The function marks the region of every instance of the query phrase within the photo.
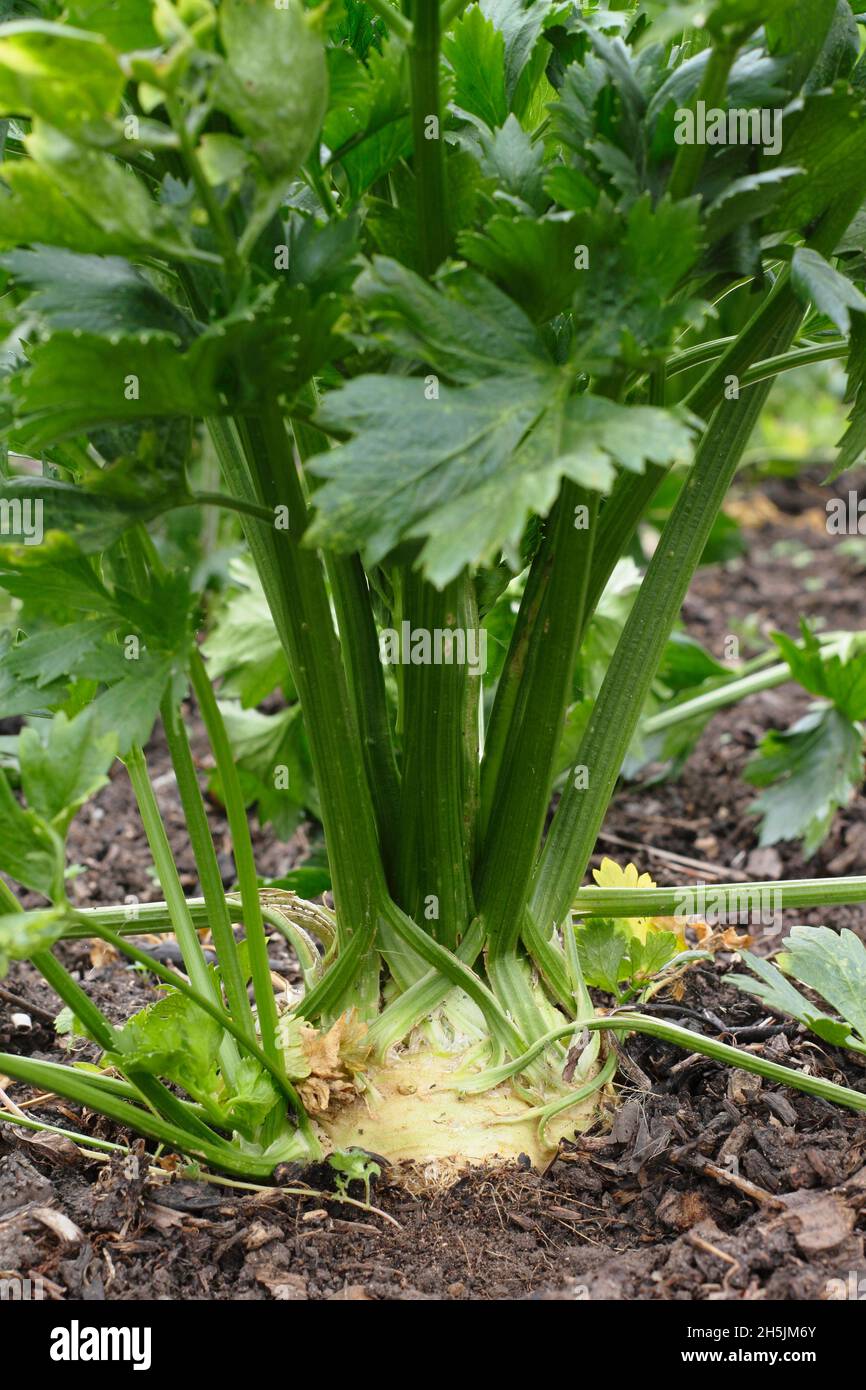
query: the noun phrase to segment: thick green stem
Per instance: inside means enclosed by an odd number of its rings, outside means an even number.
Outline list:
[[[439,59],[440,37],[440,17],[438,0],[412,0],[413,36],[409,51],[413,144],[413,158],[417,195],[417,230],[421,268],[425,275],[431,276],[448,254],[451,240],[447,212],[443,132],[441,128]]]
[[[572,911],[578,914],[615,918],[647,916],[652,917],[701,915],[709,904],[720,917],[735,917],[744,910],[757,911],[761,905],[771,911],[866,903],[866,876],[847,877],[709,884],[646,889],[611,889],[593,886],[580,888],[575,896]]]
[[[486,735],[481,772],[479,835],[483,843],[486,837],[502,769],[511,752],[510,732],[519,725],[523,701],[524,679],[531,637],[539,620],[552,572],[552,549],[541,542],[530,567],[512,632],[506,657],[498,683]]]
[[[387,708],[384,677],[368,584],[359,556],[324,552],[323,559],[334,603],[349,692],[361,742],[369,786],[375,810],[382,855],[387,875],[391,881],[396,867],[399,838],[399,781],[393,739]],[[294,420],[292,427],[301,462],[329,448],[328,438],[313,426]],[[312,384],[307,393],[313,408],[317,400]]]
[[[265,406],[259,421],[243,430],[243,450],[234,431],[217,420],[208,421],[230,491],[244,498],[287,509],[289,532],[245,518],[244,528],[291,671],[304,713],[331,864],[342,944],[356,933],[362,934],[361,958],[370,956],[375,938],[379,903],[386,893],[373,808],[321,564],[317,553],[300,545],[307,523],[307,510],[285,426],[277,406]]]
[[[423,634],[430,647],[430,664],[408,664],[403,667],[402,708],[404,726],[401,816],[402,830],[398,879],[401,905],[413,919],[428,921],[434,937],[453,950],[475,914],[471,884],[476,808],[477,742],[467,746],[467,705],[474,713],[480,674],[471,674],[467,663],[471,642],[481,642],[471,580],[464,574],[439,591],[412,571],[404,579],[403,627],[408,622],[411,632]],[[446,641],[440,637],[443,660],[436,662],[435,634],[452,634],[450,654],[446,650]]]
[[[523,719],[512,732],[510,757],[500,776],[477,882],[477,904],[491,943],[491,956],[505,955],[515,950],[521,932],[528,886],[547,811],[556,755],[561,739],[583,619],[597,505],[597,500],[567,480],[563,485],[552,522],[552,575],[544,608],[545,622],[533,630],[529,646],[543,651],[543,659],[530,664]]]

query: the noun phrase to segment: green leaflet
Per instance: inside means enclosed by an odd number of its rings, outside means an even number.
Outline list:
[[[810,857],[826,837],[835,811],[848,803],[863,779],[863,732],[834,707],[809,713],[785,732],[772,730],[762,739],[758,752],[742,774],[748,782],[766,789],[752,804],[751,811],[761,816],[760,845],[767,845],[803,837],[805,856]]]
[[[11,516],[22,516],[22,530],[9,533],[0,547],[0,558],[36,566],[49,565],[77,547],[84,553],[95,553],[109,546],[127,529],[138,522],[145,521],[174,505],[187,493],[183,482],[155,497],[126,498],[88,491],[74,485],[44,478],[23,477],[0,481],[0,502],[5,502]],[[31,441],[36,437],[55,438],[55,431],[42,422],[40,435],[34,424],[20,434]],[[28,530],[40,536],[40,544],[34,544],[28,540]],[[69,426],[63,433],[73,433]]]
[[[850,1028],[827,1015],[817,1012],[815,1006],[797,990],[780,970],[768,961],[742,948],[739,954],[757,978],[735,974],[728,974],[724,981],[756,997],[773,1010],[795,1019],[803,1025],[827,1040],[842,1045],[850,1032]]]
[[[266,714],[254,709],[242,709],[234,702],[221,703],[221,709],[231,743],[246,805],[255,805],[260,825],[271,824],[280,839],[290,839],[307,806],[317,813],[318,804],[309,752],[300,706],[296,703],[274,714]],[[211,779],[211,789],[220,799],[224,795],[218,774],[214,773]]]
[[[112,732],[94,736],[92,710],[85,710],[70,721],[62,711],[56,714],[49,725],[44,743],[35,728],[25,727],[19,737],[19,758],[22,785],[29,808],[44,818],[59,834],[64,836],[73,817],[86,800],[107,782],[107,771],[113,761],[117,747],[117,735]]]
[[[863,119],[863,96],[841,83],[831,90],[814,93],[805,98],[803,107],[785,116],[783,151],[764,160],[764,169],[797,166],[804,172],[784,183],[778,200],[764,222],[764,232],[806,232],[822,214],[838,205],[845,206],[866,194],[866,124]]]
[[[321,127],[327,104],[327,71],[323,44],[316,31],[316,20],[306,14],[299,0],[286,0],[278,6],[271,0],[222,0],[219,9],[220,33],[227,61],[216,70],[210,93],[217,107],[226,113],[249,141],[267,176],[284,181],[297,170],[309,154]]]
[[[408,61],[405,45],[392,35],[380,52],[370,49],[366,68],[359,65],[358,80],[342,103],[335,103],[328,115],[323,132],[324,141],[346,180],[350,197],[357,198],[393,168],[411,150]]]
[[[866,947],[852,931],[843,928],[838,934],[827,927],[794,926],[784,943],[786,951],[778,957],[780,968],[817,993],[838,1011],[862,1041],[866,1043]]]
[[[12,794],[5,773],[0,770],[0,870],[21,884],[53,900],[62,901],[63,895],[64,856],[62,839],[36,812],[22,807]]]
[[[644,943],[615,920],[601,918],[588,918],[575,930],[575,940],[583,978],[588,986],[601,989],[619,999],[623,992],[621,985],[630,981],[627,993],[632,993],[671,962],[679,952],[680,944],[676,934],[667,932],[648,932]]]
[[[505,75],[505,41],[503,35],[477,5],[471,5],[443,38],[443,53],[453,72],[454,78],[453,100],[456,106],[483,120],[488,127],[495,129],[504,124],[509,111]]]
[[[155,202],[140,177],[107,153],[84,147],[43,121],[34,121],[32,133],[26,138],[26,149],[36,165],[36,173],[23,176],[17,167],[3,169],[4,179],[21,198],[3,206],[0,236],[15,245],[24,240],[52,242],[57,231],[59,244],[83,251],[112,251],[122,254],[163,256],[181,260],[215,260],[213,256],[198,250],[174,210]],[[77,245],[64,225],[63,209],[69,206],[73,227],[87,228],[87,245]],[[14,224],[13,215],[20,209],[24,214],[24,226]],[[42,189],[50,189],[43,208]]]
[[[29,912],[0,914],[0,979],[4,978],[8,971],[11,961],[26,959],[39,952],[48,949],[62,934],[68,923],[68,913],[61,906]],[[0,804],[2,804],[2,788],[0,788]]]
[[[695,320],[700,308],[693,301],[676,298],[678,288],[697,260],[700,248],[699,204],[695,198],[672,204],[667,198],[654,205],[647,194],[631,205],[623,228],[623,214],[606,202],[577,213],[550,213],[545,218],[493,216],[482,233],[468,233],[460,238],[460,250],[504,287],[535,321],[544,321],[573,305],[575,353],[585,370],[604,370],[614,359],[636,365],[667,346],[678,326]]]
[[[152,22],[152,0],[68,0],[65,9],[72,23],[80,29],[91,30],[103,35],[113,48],[119,52],[158,47],[159,39]]]
[[[817,252],[807,247],[796,247],[793,254],[791,269],[791,283],[794,290],[805,303],[812,302],[816,310],[830,318],[842,334],[848,334],[851,326],[851,310],[862,313],[866,310],[866,296],[845,276]]]
[[[594,490],[608,491],[614,479],[614,462],[639,472],[647,459],[666,461],[689,452],[689,428],[674,416],[649,407],[626,407],[595,397],[565,398],[562,378],[551,368],[518,376],[500,376],[459,389],[442,386],[430,399],[422,379],[359,377],[326,398],[319,415],[324,425],[355,434],[353,441],[316,458],[310,468],[326,482],[315,494],[316,516],[308,538],[344,550],[360,550],[368,565],[381,562],[403,539],[424,538],[420,562],[426,576],[441,587],[468,565],[494,562],[503,548],[515,554],[529,514],[546,515],[555,501],[563,476]]]
[[[416,360],[452,380],[463,383],[484,381],[492,375],[532,373],[551,364],[538,332],[514,300],[480,275],[465,271],[445,276],[439,286],[432,285],[393,259],[376,257],[355,282],[354,291],[367,313],[372,332],[383,345],[406,361]]]
[[[0,35],[0,114],[41,118],[57,126],[78,127],[114,116],[126,81],[115,54],[101,35],[38,20],[4,23]]]
[[[222,1033],[219,1024],[186,996],[172,992],[133,1016],[117,1034],[115,1055],[118,1065],[125,1071],[133,1070],[171,1079],[196,1097],[216,1089],[217,1082],[215,1069]]]
[[[801,620],[802,646],[783,633],[775,632],[772,636],[788,664],[795,679],[809,692],[829,700],[851,721],[866,719],[866,653],[861,644],[854,645],[846,655],[837,654],[827,656],[814,634],[805,622]]]
[[[689,453],[689,426],[672,414],[649,407],[626,407],[598,397],[570,396],[571,377],[553,364],[530,321],[509,298],[474,274],[446,277],[440,290],[396,263],[380,257],[357,281],[357,292],[377,336],[407,362],[422,361],[425,377],[358,377],[326,397],[319,411],[323,425],[355,436],[349,443],[318,457],[309,467],[326,482],[315,492],[316,516],[309,537],[339,549],[360,550],[369,564],[377,564],[403,540],[425,539],[420,564],[436,585],[444,584],[468,564],[495,562],[503,548],[515,554],[529,514],[547,515],[565,476],[591,489],[606,491],[614,479],[614,463],[639,473],[647,460],[662,462]],[[466,385],[461,389],[439,384],[439,373]]]
[[[53,330],[74,330],[108,336],[119,333],[163,333],[173,335],[186,346],[195,335],[190,320],[135,267],[122,258],[85,255],[54,247],[36,245],[32,250],[17,250],[0,257],[0,263],[18,283],[29,287],[33,292],[19,307],[24,315],[32,314],[47,328]]]
[[[87,709],[70,721],[61,713],[50,723],[44,744],[34,728],[24,728],[18,738],[18,755],[22,787],[27,803],[26,809],[13,797],[4,773],[0,772],[0,868],[18,882],[60,903],[64,897],[64,841],[70,822],[82,804],[107,780],[105,775],[114,758],[118,740],[115,733],[95,734],[93,710]]]

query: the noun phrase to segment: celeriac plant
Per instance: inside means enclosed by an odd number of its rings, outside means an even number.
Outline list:
[[[600,1036],[642,1031],[862,1110],[866,1097],[642,1014],[633,1007],[686,960],[676,892],[633,881],[580,885],[688,586],[775,376],[805,361],[849,351],[853,411],[839,466],[853,465],[864,451],[862,216],[866,185],[866,72],[852,10],[836,0],[707,0],[706,4],[609,9],[552,0],[343,2],[305,11],[298,0],[133,0],[104,9],[76,0],[0,26],[0,108],[6,120],[0,220],[5,297],[2,587],[16,601],[0,667],[0,716],[27,719],[0,773],[0,870],[48,904],[27,912],[4,885],[0,959],[29,957],[66,1004],[62,1027],[100,1045],[103,1067],[61,1067],[4,1053],[0,1073],[69,1098],[197,1161],[253,1179],[329,1145],[421,1158],[534,1152],[589,1121],[618,1060]],[[165,537],[165,520],[184,508],[235,513],[270,611],[306,740],[274,770],[315,789],[333,885],[334,911],[260,885],[226,721],[197,644],[203,597]],[[64,840],[72,817],[119,757],[126,766],[165,901],[81,911],[68,898]],[[679,463],[689,470],[599,686],[568,730],[573,751],[552,823],[544,830],[590,619],[660,482]],[[161,977],[165,996],[119,1029],[107,1021],[51,949],[64,935],[98,937]],[[142,751],[158,717],[165,731],[203,896],[185,899]],[[191,690],[205,726],[233,840],[238,892],[225,894],[181,711]],[[788,907],[866,900],[866,878],[776,884]],[[266,931],[283,932],[296,951],[305,987],[294,997],[275,999]],[[156,964],[127,937],[161,929],[177,934],[186,975]],[[486,637],[516,594],[505,654],[486,672]],[[610,994],[614,1008],[597,1014],[588,988]],[[198,930],[207,927],[219,962],[207,963]],[[222,482],[202,487],[215,458]]]

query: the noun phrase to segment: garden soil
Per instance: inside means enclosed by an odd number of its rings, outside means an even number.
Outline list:
[[[101,1163],[85,1159],[67,1142],[6,1126],[0,1132],[0,1271],[41,1278],[47,1298],[66,1299],[283,1300],[732,1300],[833,1298],[866,1263],[866,1118],[646,1038],[626,1042],[619,1074],[620,1102],[595,1129],[564,1148],[545,1173],[520,1166],[472,1171],[444,1191],[420,1193],[397,1183],[386,1168],[375,1184],[370,1209],[336,1200],[326,1169],[281,1171],[281,1185],[261,1192],[189,1180],[173,1172],[170,1158],[153,1168],[141,1145]],[[623,862],[633,857],[662,884],[713,884],[735,872],[748,879],[860,873],[866,862],[866,796],[839,814],[825,846],[807,863],[795,844],[759,850],[742,769],[766,729],[785,726],[806,709],[808,697],[789,686],[758,695],[713,720],[677,782],[623,788],[612,808],[597,850]],[[775,482],[731,505],[749,532],[750,555],[700,572],[683,608],[687,629],[721,658],[727,636],[795,630],[799,613],[833,628],[862,627],[866,541],[845,545],[825,533],[825,492],[807,479]],[[866,1062],[823,1045],[724,983],[735,958],[723,952],[690,972],[682,999],[656,1003],[665,1018],[865,1091]],[[129,789],[120,768],[75,823],[70,838],[75,900],[82,906],[159,898]],[[63,1053],[50,1024],[58,1003],[28,964],[18,964],[0,986],[0,1048],[57,1060]],[[154,982],[89,943],[67,943],[62,955],[108,1015],[119,1022],[154,996]],[[186,890],[196,892],[195,872],[163,743],[157,739],[148,753]],[[17,1085],[11,1095],[37,1117],[109,1140],[128,1138],[107,1122],[56,1100],[38,1102]],[[305,856],[309,840],[302,833],[286,846],[258,836],[260,871],[278,875]],[[866,936],[866,908],[840,907],[825,919]],[[227,831],[218,807],[210,807],[226,883],[233,874]],[[293,961],[280,941],[271,952],[275,972],[293,979]],[[826,920],[812,912],[786,915],[785,925]],[[777,943],[755,930],[753,949],[764,952]]]

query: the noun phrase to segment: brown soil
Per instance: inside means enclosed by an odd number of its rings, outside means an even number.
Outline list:
[[[244,1191],[150,1172],[140,1145],[134,1155],[96,1164],[44,1137],[4,1128],[0,1140],[0,1270],[42,1276],[47,1296],[59,1299],[641,1299],[825,1299],[835,1280],[866,1271],[866,1119],[648,1039],[632,1038],[620,1076],[621,1103],[605,1124],[573,1145],[542,1175],[521,1167],[473,1172],[439,1195],[413,1196],[382,1175],[368,1211],[337,1201],[325,1169],[284,1174],[284,1186],[310,1185],[310,1194]],[[620,791],[598,850],[651,871],[660,883],[720,882],[731,867],[749,878],[858,873],[866,856],[866,799],[861,795],[838,816],[827,842],[808,864],[795,844],[760,851],[741,770],[765,729],[790,724],[809,698],[786,686],[716,716],[678,781]],[[824,531],[824,491],[802,482],[773,484],[751,506],[750,558],[700,572],[683,609],[688,629],[721,658],[725,637],[744,628],[794,630],[800,612],[833,628],[862,625],[862,563]],[[815,1043],[724,983],[731,956],[693,970],[683,1000],[663,1006],[668,1017],[866,1091],[864,1062]],[[71,836],[72,855],[83,867],[74,889],[81,904],[157,898],[146,848],[122,773],[81,814]],[[0,993],[0,1048],[56,1059],[61,1054],[50,1023],[57,1003],[31,967],[14,966]],[[152,982],[118,962],[92,957],[88,945],[69,943],[62,952],[102,1008],[118,1022],[152,996]],[[195,873],[163,746],[157,740],[150,752],[186,889],[196,891]],[[46,1101],[30,1113],[105,1138],[123,1138],[107,1122]],[[257,847],[262,872],[281,873],[304,854],[303,836],[283,847],[260,835]],[[866,908],[836,908],[827,922],[866,934]],[[215,806],[211,811],[227,883],[233,872],[224,820]],[[291,978],[293,965],[283,943],[274,943],[274,967]],[[32,1026],[16,1030],[12,1014],[29,1011]],[[700,869],[664,857],[670,853],[695,860]],[[820,922],[816,911],[785,918]]]

